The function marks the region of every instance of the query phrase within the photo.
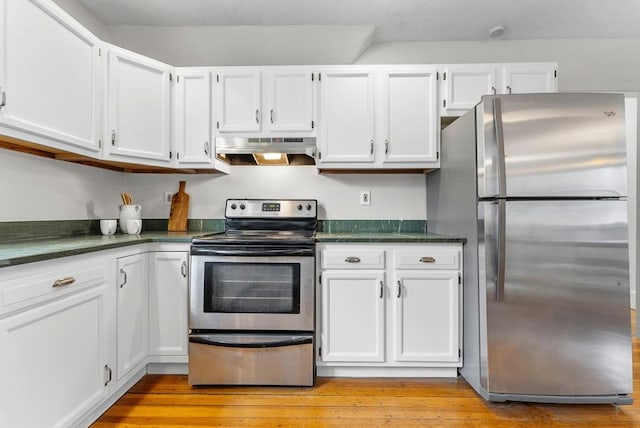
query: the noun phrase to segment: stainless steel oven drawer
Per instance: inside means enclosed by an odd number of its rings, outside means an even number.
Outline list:
[[[190,385],[253,385],[286,386],[314,386],[314,352],[313,335],[255,334],[191,334],[189,340],[189,362],[188,381]]]

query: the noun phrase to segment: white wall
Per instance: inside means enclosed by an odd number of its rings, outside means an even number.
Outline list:
[[[389,219],[426,220],[426,193],[424,176],[420,174],[318,174],[314,166],[277,167],[234,166],[229,175],[181,175],[125,174],[125,186],[143,206],[143,218],[168,218],[170,206],[163,201],[164,192],[176,193],[179,180],[187,180],[186,191],[190,196],[189,218],[224,218],[224,202],[228,198],[306,198],[319,200],[319,219]],[[371,190],[371,206],[359,206],[359,190]]]
[[[0,222],[20,221],[80,219],[92,219],[104,217],[116,218],[119,193],[123,191],[124,177],[122,173],[86,166],[0,149]]]

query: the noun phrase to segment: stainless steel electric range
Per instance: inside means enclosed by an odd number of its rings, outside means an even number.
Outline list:
[[[314,312],[315,234],[317,219],[317,200],[280,200],[228,199],[225,205],[225,232],[193,238],[191,249],[189,365],[189,383],[193,385],[283,385],[312,386],[314,381]]]

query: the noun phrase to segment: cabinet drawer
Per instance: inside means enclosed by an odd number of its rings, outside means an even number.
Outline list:
[[[0,314],[6,313],[32,305],[54,299],[84,289],[104,283],[106,279],[106,267],[104,261],[93,259],[82,259],[76,262],[71,260],[63,261],[49,261],[25,265],[10,271],[0,273]]]
[[[374,249],[351,247],[353,248],[329,249],[323,250],[321,254],[321,265],[322,269],[385,269],[385,251],[381,249]]]
[[[452,248],[433,248],[425,247],[423,248],[395,250],[394,267],[397,269],[429,269],[452,270],[456,270],[460,269],[460,250]]]

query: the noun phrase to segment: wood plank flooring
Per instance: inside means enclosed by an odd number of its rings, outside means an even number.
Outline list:
[[[466,427],[577,427],[585,426],[616,427],[640,426],[640,339],[633,337],[634,384],[635,404],[627,406],[603,405],[551,405],[524,403],[488,403],[481,399],[463,379],[379,379],[317,378],[314,388],[271,387],[267,388],[229,387],[192,388],[187,383],[186,376],[172,375],[147,375],[95,422],[92,427],[211,427],[215,426],[238,427],[364,427],[372,428],[381,426],[406,427],[436,427],[443,426]]]

